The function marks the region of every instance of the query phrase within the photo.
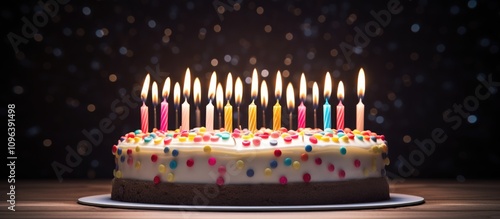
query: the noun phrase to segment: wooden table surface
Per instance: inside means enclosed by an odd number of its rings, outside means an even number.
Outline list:
[[[318,211],[272,212],[209,212],[144,210],[109,208],[95,207],[78,204],[76,199],[86,196],[110,193],[110,180],[66,180],[61,183],[57,181],[23,180],[17,180],[16,187],[16,211],[12,212],[7,209],[8,205],[5,198],[1,205],[0,218],[118,218],[122,219],[131,218],[241,218],[285,218],[289,219],[298,218],[302,219],[307,218],[500,218],[500,180],[467,180],[463,182],[458,182],[454,180],[435,180],[407,179],[403,182],[391,183],[391,193],[400,193],[425,197],[425,203],[420,205],[392,208],[357,210]],[[2,193],[8,188],[7,184],[2,184]],[[9,197],[3,194],[4,198]]]

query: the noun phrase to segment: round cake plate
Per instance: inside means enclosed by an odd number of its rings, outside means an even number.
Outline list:
[[[85,205],[104,207],[135,209],[162,210],[177,210],[200,211],[279,211],[300,211],[323,210],[352,210],[367,209],[386,208],[416,205],[424,203],[424,197],[395,193],[390,193],[390,199],[384,201],[360,203],[323,205],[305,205],[283,206],[211,206],[177,205],[155,204],[142,203],[126,202],[111,200],[111,194],[106,194],[83,197],[78,199],[78,203]]]

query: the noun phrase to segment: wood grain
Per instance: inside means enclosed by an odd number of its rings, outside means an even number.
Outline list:
[[[410,179],[399,183],[391,183],[390,188],[392,193],[400,193],[421,196],[427,201],[421,205],[393,208],[361,210],[280,212],[198,212],[176,211],[162,211],[106,208],[86,206],[77,203],[78,198],[86,196],[110,193],[111,185],[111,180],[66,180],[61,183],[50,180],[19,180],[16,186],[16,211],[12,212],[7,209],[8,203],[2,200],[0,218],[137,218],[236,218],[240,219],[247,218],[285,218],[289,219],[298,218],[302,219],[307,218],[500,218],[500,180],[468,180],[464,182],[458,182],[450,180],[424,180]],[[2,191],[6,191],[9,185],[1,184]]]

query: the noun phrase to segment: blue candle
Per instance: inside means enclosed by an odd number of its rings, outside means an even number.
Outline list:
[[[325,78],[325,84],[324,91],[325,103],[323,106],[323,114],[324,126],[324,130],[332,128],[331,127],[331,106],[328,101],[330,97],[332,88],[332,84],[331,77],[329,72],[327,72]]]

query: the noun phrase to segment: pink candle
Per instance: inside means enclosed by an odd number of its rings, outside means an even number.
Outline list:
[[[165,81],[162,92],[163,100],[161,104],[161,113],[160,130],[163,131],[168,131],[168,107],[169,105],[167,101],[166,101],[168,98],[170,90],[170,79],[168,76],[167,79]]]
[[[339,100],[339,104],[337,106],[337,117],[336,115],[337,123],[337,129],[339,129],[343,130],[344,128],[344,106],[342,103],[344,96],[344,86],[342,81],[340,81],[339,84],[338,89],[337,96]]]
[[[300,80],[299,96],[301,103],[298,108],[298,129],[303,128],[305,128],[306,120],[306,108],[303,103],[305,101],[306,95],[306,81],[304,73],[302,73]]]
[[[147,96],[149,89],[150,80],[150,76],[148,73],[147,75],[144,82],[141,93],[141,97],[143,104],[141,107],[141,129],[143,133],[147,133],[149,128],[148,119],[148,108],[145,104],[146,98],[147,100]]]

